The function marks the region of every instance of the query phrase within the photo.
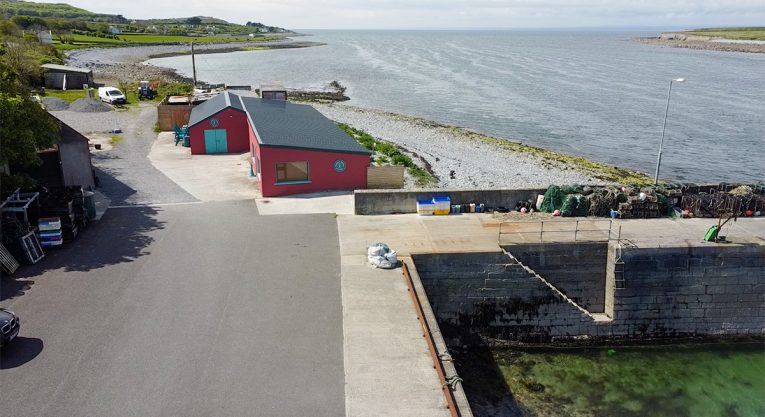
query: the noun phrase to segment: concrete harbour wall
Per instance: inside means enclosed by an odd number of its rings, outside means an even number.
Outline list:
[[[415,264],[436,315],[441,322],[491,337],[519,341],[540,342],[565,339],[598,338],[645,338],[738,335],[762,335],[765,331],[765,246],[735,246],[713,245],[703,247],[619,248],[615,242],[595,248],[598,255],[592,254],[582,243],[508,247],[508,251],[581,306],[590,307],[586,313],[500,252],[414,255]],[[602,261],[591,258],[603,255]],[[564,256],[567,245],[570,252]]]
[[[474,203],[482,203],[490,207],[496,207],[503,206],[512,209],[518,201],[525,200],[536,201],[537,196],[544,193],[547,189],[500,189],[478,190],[455,190],[445,189],[419,190],[415,191],[389,189],[385,190],[358,190],[354,191],[355,207],[355,215],[372,215],[406,213],[416,213],[416,200],[421,199],[429,199],[435,197],[450,196],[452,204]]]

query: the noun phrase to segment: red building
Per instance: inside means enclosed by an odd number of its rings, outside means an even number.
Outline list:
[[[241,102],[239,96],[226,92],[214,97],[197,106],[192,111],[188,122],[191,154],[240,153],[249,151],[249,139],[247,125],[247,118]]]
[[[364,189],[367,184],[367,168],[370,162],[370,153],[356,141],[311,106],[291,103],[283,100],[268,100],[252,97],[243,97],[226,92],[195,108],[190,119],[190,137],[192,153],[237,152],[250,150],[251,173],[259,179],[259,186],[262,196],[271,197],[322,191]],[[241,150],[241,136],[243,130],[246,139],[245,147]]]

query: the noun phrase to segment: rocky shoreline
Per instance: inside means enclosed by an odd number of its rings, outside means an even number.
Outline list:
[[[669,47],[730,52],[761,53],[765,53],[765,42],[750,41],[734,41],[711,37],[687,34],[680,32],[673,32],[669,33],[662,33],[659,37],[636,38],[636,41],[646,44]]]
[[[543,188],[553,184],[600,184],[616,182],[626,178],[641,179],[649,178],[642,174],[587,161],[583,159],[484,135],[462,128],[445,125],[419,118],[339,103],[328,104],[312,103],[325,116],[337,122],[346,124],[362,130],[379,139],[391,142],[411,156],[416,163],[435,175],[439,179],[438,187],[445,188]],[[407,181],[407,188],[416,188],[411,181]]]
[[[67,65],[91,68],[96,79],[105,81],[114,82],[121,80],[131,81],[142,80],[159,80],[167,82],[179,82],[190,83],[192,79],[179,75],[175,70],[146,64],[142,62],[152,58],[185,55],[190,54],[190,45],[178,44],[170,45],[149,45],[109,48],[92,48],[70,51],[67,55]],[[322,43],[307,41],[297,41],[289,39],[275,41],[261,42],[244,42],[213,44],[203,44],[195,45],[195,54],[224,53],[247,50],[251,48],[278,49],[311,47],[324,45]]]

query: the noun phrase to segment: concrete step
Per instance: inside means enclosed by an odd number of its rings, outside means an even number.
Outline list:
[[[594,314],[583,308],[536,272],[532,269],[524,264],[518,259],[503,247],[501,247],[502,252],[516,264],[520,266],[533,276],[540,280],[555,293],[569,304],[576,308],[582,313],[594,321],[600,321],[601,317],[596,318]],[[603,313],[602,316],[609,317],[604,314]],[[599,317],[602,314],[598,314]]]

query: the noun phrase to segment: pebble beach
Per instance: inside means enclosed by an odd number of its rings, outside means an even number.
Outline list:
[[[394,143],[401,151],[410,155],[415,162],[438,178],[438,183],[428,187],[453,188],[531,188],[546,187],[551,184],[604,184],[597,170],[587,169],[579,165],[554,160],[526,152],[507,149],[489,141],[476,140],[472,132],[462,129],[404,115],[339,103],[325,104],[309,103],[331,120],[360,129],[379,139]],[[169,46],[142,46],[125,48],[93,49],[77,51],[71,54],[68,64],[93,68],[96,78],[102,80],[125,79],[157,79],[178,80],[182,79],[172,70],[144,64],[140,61],[161,53],[179,53],[184,46],[173,45]],[[417,188],[413,179],[407,176],[406,188]],[[230,49],[229,45],[205,45],[220,50]]]
[[[572,166],[551,162],[539,157],[521,152],[514,152],[495,145],[474,140],[462,130],[403,115],[335,103],[331,104],[311,104],[327,117],[339,123],[344,123],[364,131],[377,138],[394,143],[411,156],[417,164],[426,168],[439,179],[439,187],[448,188],[533,188],[546,187],[551,184],[598,184],[603,183],[590,173]],[[412,181],[407,181],[407,187],[414,188]]]

